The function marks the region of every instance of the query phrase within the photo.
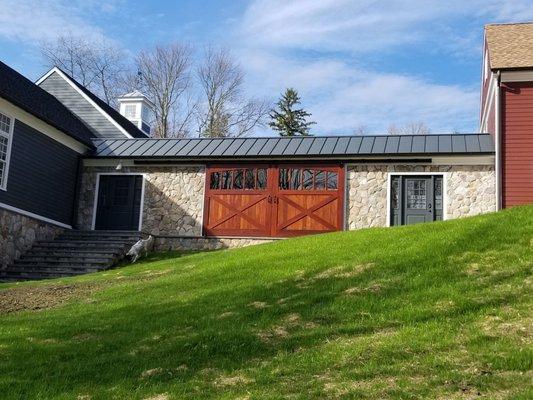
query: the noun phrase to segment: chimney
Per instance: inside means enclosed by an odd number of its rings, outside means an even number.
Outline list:
[[[119,110],[120,113],[134,124],[142,131],[149,136],[151,131],[151,124],[154,118],[154,104],[144,94],[137,90],[126,94],[118,98]]]

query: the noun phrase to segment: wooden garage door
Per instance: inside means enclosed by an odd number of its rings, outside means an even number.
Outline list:
[[[277,182],[274,199],[275,206],[273,211],[275,214],[273,230],[273,236],[290,236],[342,230],[343,216],[343,195],[344,169],[338,166],[295,166],[287,165],[276,168]]]
[[[208,168],[204,212],[204,234],[212,236],[292,236],[341,230],[343,222],[344,169],[339,166],[323,165],[319,166],[299,165],[265,165],[241,166],[218,166]]]

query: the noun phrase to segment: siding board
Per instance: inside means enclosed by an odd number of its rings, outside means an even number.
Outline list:
[[[502,141],[501,145],[502,155],[502,191],[503,207],[508,207],[533,203],[533,83],[508,83],[506,88],[502,88]]]
[[[14,130],[10,164],[7,187],[7,191],[0,191],[0,202],[51,219],[70,225],[72,216],[76,186],[78,159],[77,153],[21,122],[16,119]]]
[[[54,72],[42,82],[39,86],[54,96],[60,101],[86,125],[96,137],[119,138],[123,139],[125,136],[122,132],[91,104],[67,82],[58,74]]]

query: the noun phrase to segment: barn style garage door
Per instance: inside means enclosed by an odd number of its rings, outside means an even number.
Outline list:
[[[204,233],[211,236],[259,236],[264,237],[273,236],[284,237],[341,230],[343,225],[344,168],[337,165],[263,165],[240,166],[218,166],[208,168],[207,175],[204,217]]]

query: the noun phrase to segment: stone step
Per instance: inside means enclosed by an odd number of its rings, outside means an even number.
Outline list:
[[[82,257],[70,256],[53,256],[49,255],[41,256],[34,256],[26,254],[19,259],[15,261],[15,265],[18,263],[48,263],[72,263],[76,264],[80,263],[85,264],[94,264],[107,263],[111,262],[118,257],[112,256],[86,256]]]
[[[103,267],[113,262],[115,259],[107,259],[109,260],[102,259],[93,261],[73,258],[68,260],[50,260],[45,258],[39,259],[24,259],[20,259],[15,261],[14,266],[27,265],[37,265],[45,267],[50,266],[56,266],[61,265],[75,267],[86,267],[101,266]]]
[[[63,276],[70,276],[106,270],[112,268],[121,260],[132,245],[138,241],[141,236],[139,232],[129,231],[68,231],[51,241],[40,241],[35,243],[33,247],[11,266],[0,272],[0,281],[6,281],[57,278]]]
[[[88,235],[84,236],[68,235],[61,235],[56,238],[55,241],[66,241],[81,242],[86,241],[97,242],[118,241],[137,242],[139,239],[139,237],[131,236],[133,237],[127,236],[98,236]]]
[[[48,279],[72,276],[76,276],[85,274],[90,273],[104,271],[100,269],[74,270],[73,269],[57,270],[31,268],[25,269],[27,268],[17,268],[15,269],[11,269],[4,272],[0,276],[0,280],[9,279],[10,281],[17,280],[27,280]]]
[[[114,247],[124,247],[133,245],[136,242],[132,241],[119,240],[121,241],[113,240],[102,241],[86,240],[82,241],[68,240],[55,240],[53,241],[40,241],[35,244],[35,247],[41,247],[39,246],[50,247],[64,247],[62,248],[73,247],[77,248],[98,247],[107,248]]]
[[[66,249],[60,248],[61,249],[49,248],[33,248],[25,253],[23,257],[29,256],[30,257],[58,257],[62,258],[67,257],[95,257],[97,258],[101,256],[106,257],[117,257],[125,253],[124,249],[107,248],[103,249],[78,249],[74,248],[70,249]]]
[[[50,267],[46,267],[35,265],[17,265],[5,271],[5,275],[15,275],[21,273],[29,273],[31,272],[47,274],[55,274],[74,275],[97,272],[106,270],[112,267],[88,267],[78,268],[70,266],[56,267],[58,268]]]

